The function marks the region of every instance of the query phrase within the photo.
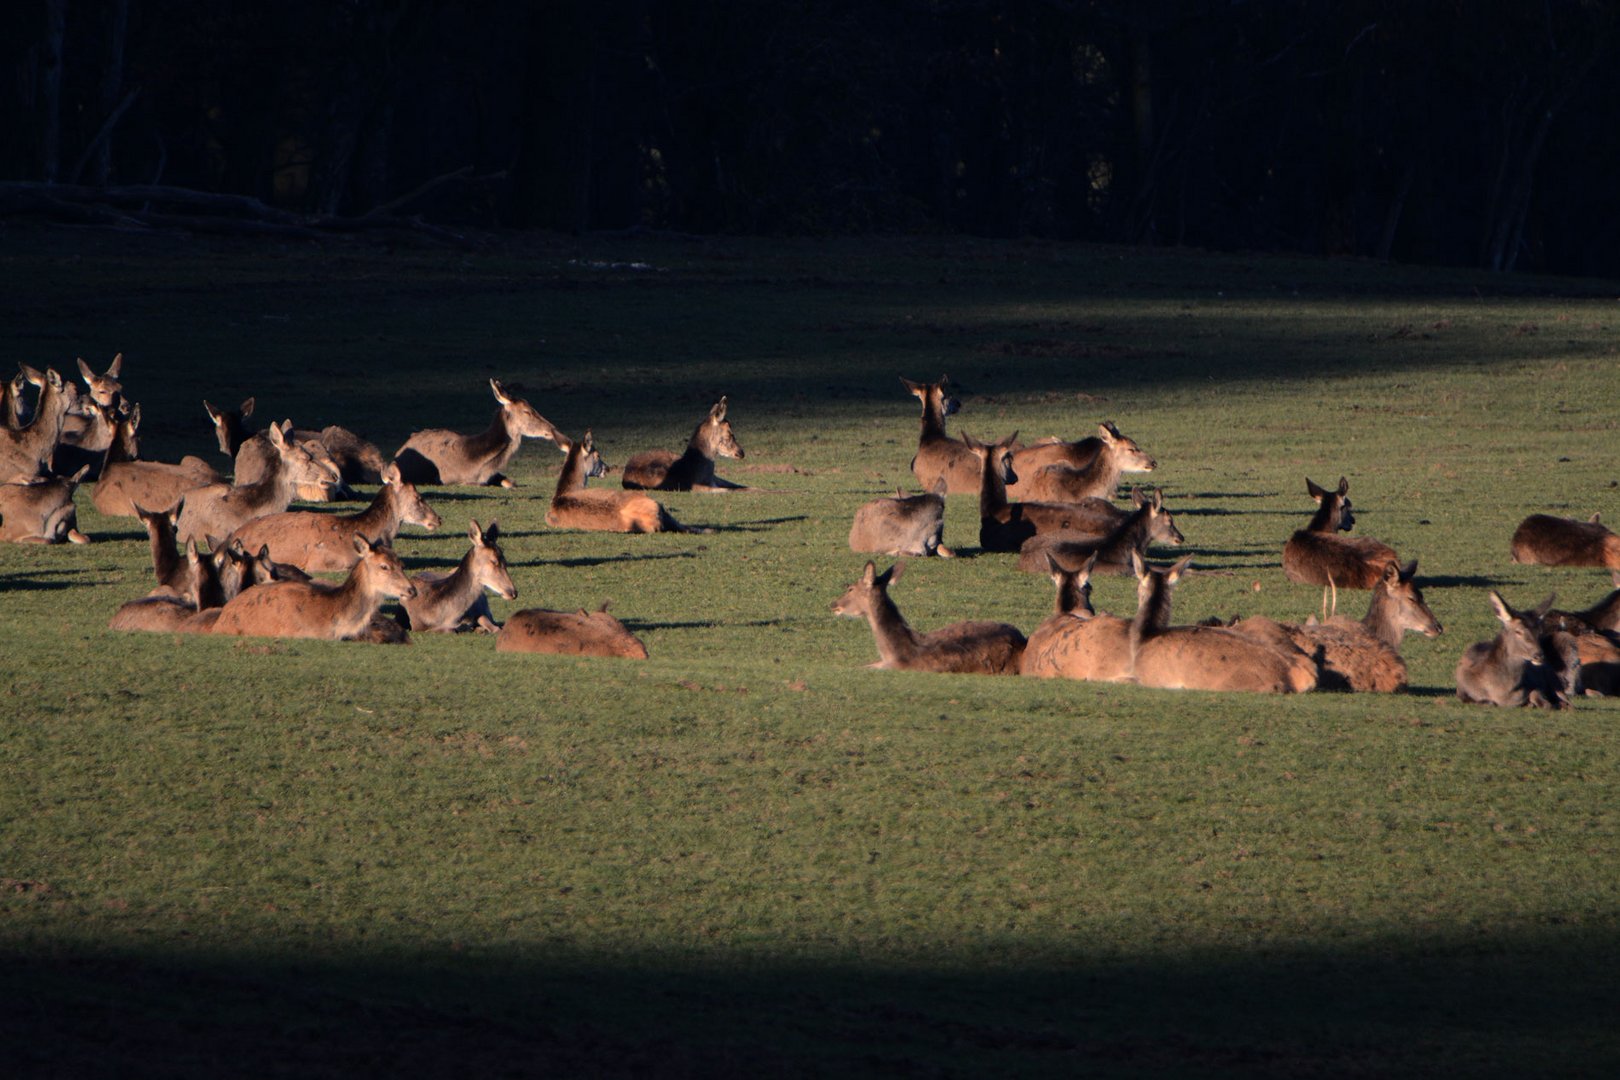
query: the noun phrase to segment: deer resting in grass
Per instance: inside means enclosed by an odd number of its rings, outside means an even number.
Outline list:
[[[0,428],[0,482],[28,480],[48,470],[69,408],[78,400],[77,388],[72,384],[64,381],[54,369],[48,368],[43,372],[21,364],[21,370],[27,381],[41,388],[32,423],[20,429]]]
[[[1099,522],[1099,517],[1088,507],[1066,503],[1030,502],[1008,502],[1007,485],[1017,480],[1012,463],[1015,455],[1011,449],[1017,438],[1016,432],[994,444],[985,444],[965,434],[962,441],[980,462],[980,544],[982,551],[1017,552],[1025,542],[1039,535],[1091,531]]]
[[[1370,590],[1384,575],[1390,566],[1400,567],[1400,560],[1395,551],[1380,541],[1363,537],[1340,537],[1338,532],[1348,532],[1354,524],[1347,479],[1341,477],[1337,489],[1330,491],[1307,479],[1307,491],[1319,505],[1306,528],[1296,531],[1285,544],[1282,559],[1284,573],[1291,581],[1322,586],[1324,590],[1323,613],[1329,613],[1328,593],[1332,592],[1334,601],[1331,611],[1336,609],[1336,593],[1339,588]]]
[[[90,539],[77,528],[74,494],[86,470],[83,466],[73,477],[38,477],[25,483],[0,483],[0,541],[19,543],[58,544],[65,542],[80,544],[88,543]]]
[[[722,492],[743,489],[743,485],[719,478],[715,472],[715,458],[744,459],[744,451],[737,441],[730,422],[726,419],[727,398],[723,395],[694,431],[684,452],[679,456],[664,450],[645,451],[632,456],[624,465],[621,486],[628,489],[675,491]]]
[[[879,575],[873,562],[867,562],[862,577],[850,585],[830,609],[837,615],[868,620],[881,658],[870,667],[924,672],[1017,675],[1027,638],[1011,624],[989,621],[963,621],[923,634],[912,629],[888,595],[888,586],[901,575],[904,564],[899,562]]]
[[[183,497],[177,525],[177,536],[181,543],[194,539],[201,541],[211,535],[226,537],[253,519],[286,511],[300,485],[338,482],[336,468],[324,453],[317,455],[313,444],[296,442],[290,437],[291,421],[268,428],[268,439],[277,452],[276,460],[265,477],[251,484],[235,485],[217,484],[187,492]]]
[[[896,496],[874,499],[858,508],[853,519],[848,541],[851,551],[897,555],[953,557],[953,552],[942,544],[946,482],[940,477],[932,492],[911,496],[897,490]]]
[[[605,602],[597,611],[560,612],[541,609],[527,609],[514,613],[500,630],[496,640],[496,651],[541,653],[639,659],[646,659],[648,654],[644,644],[617,619],[608,613],[608,606]]]
[[[109,621],[109,629],[117,631],[193,632],[200,608],[199,603],[198,583],[208,581],[206,557],[200,554],[194,545],[188,545],[184,565],[191,584],[187,592],[156,592],[121,605]]]
[[[407,577],[397,555],[386,545],[373,545],[366,537],[356,536],[353,542],[358,559],[341,585],[318,582],[277,581],[248,588],[224,605],[212,626],[212,633],[241,636],[298,637],[337,640],[356,637],[366,631],[384,602],[394,599],[411,599],[417,590]]]
[[[1108,614],[1094,612],[1090,600],[1090,575],[1096,555],[1078,570],[1066,570],[1049,556],[1047,565],[1056,588],[1056,611],[1030,634],[1021,662],[1021,674],[1031,677],[1126,683],[1133,680],[1130,644],[1130,621]]]
[[[368,508],[352,515],[338,515],[312,511],[286,511],[256,518],[241,526],[231,535],[252,552],[266,546],[273,561],[290,564],[311,573],[347,571],[357,557],[352,537],[363,534],[374,543],[391,546],[403,523],[417,525],[432,533],[441,523],[440,515],[427,504],[414,485],[402,480],[396,466],[392,462],[383,467],[381,486]]]
[[[1103,537],[1059,532],[1033,537],[1021,547],[1017,567],[1024,572],[1037,573],[1046,571],[1048,558],[1068,569],[1077,569],[1095,556],[1092,573],[1124,574],[1131,571],[1133,555],[1145,555],[1149,546],[1158,542],[1179,547],[1185,540],[1175,524],[1173,515],[1164,507],[1162,493],[1156,489],[1149,496],[1138,487],[1131,495],[1136,508]]]
[[[486,530],[474,519],[467,530],[473,545],[452,573],[429,572],[413,575],[417,595],[402,602],[409,629],[416,631],[453,632],[466,627],[490,634],[500,629],[489,607],[486,589],[508,600],[516,600],[517,592],[498,541],[498,523],[492,520]]]
[[[176,464],[139,460],[138,429],[141,417],[140,405],[135,405],[127,416],[120,417],[113,441],[105,455],[100,475],[92,494],[92,503],[100,513],[109,516],[137,516],[136,505],[174,511],[186,492],[222,482],[219,474],[199,458],[188,455]]]
[[[1009,496],[1023,501],[1076,502],[1090,498],[1112,500],[1123,472],[1152,472],[1157,463],[1132,439],[1122,434],[1111,421],[1099,424],[1098,436],[1073,443],[1039,443],[1022,448],[1014,454],[1013,467],[1019,478],[1009,489]]]
[[[679,532],[704,532],[708,530],[681,524],[660,504],[648,495],[632,491],[586,489],[586,480],[606,474],[606,464],[595,448],[592,432],[588,429],[580,440],[570,441],[559,434],[556,439],[567,455],[545,520],[551,527],[628,533]]]
[[[1561,631],[1548,632],[1542,620],[1554,603],[1551,595],[1533,610],[1516,611],[1494,590],[1489,595],[1491,606],[1502,627],[1494,639],[1470,645],[1463,654],[1455,672],[1457,698],[1464,702],[1512,707],[1564,708],[1569,704],[1569,693],[1579,673],[1579,658],[1571,636]]]
[[[1131,623],[1130,636],[1134,675],[1141,685],[1160,688],[1273,693],[1306,692],[1316,687],[1317,671],[1312,658],[1283,641],[1272,646],[1224,626],[1171,626],[1171,593],[1192,562],[1189,556],[1168,568],[1150,567],[1136,554],[1132,561],[1138,577],[1138,609]]]
[[[498,380],[490,379],[490,387],[499,406],[489,427],[481,433],[466,435],[445,429],[429,429],[413,433],[394,455],[405,480],[420,485],[494,485],[513,488],[514,483],[501,472],[517,452],[523,438],[538,438],[557,443],[559,432],[525,400],[509,395]]]
[[[1511,541],[1512,560],[1516,563],[1558,566],[1594,566],[1620,572],[1620,536],[1601,524],[1600,515],[1595,513],[1586,521],[1543,514],[1527,516],[1516,528]]]
[[[910,467],[923,491],[931,491],[942,477],[946,481],[947,493],[976,494],[980,487],[980,461],[963,442],[951,438],[946,434],[945,419],[959,410],[960,402],[947,394],[948,378],[943,375],[937,383],[918,383],[901,377],[902,384],[922,403],[921,426],[918,448]]]
[[[320,430],[296,429],[291,433],[296,442],[318,442],[338,470],[340,480],[339,485],[309,486],[299,490],[299,497],[307,501],[328,501],[336,495],[350,495],[346,485],[380,483],[384,461],[377,447],[349,430],[335,425]],[[268,430],[248,432],[245,421],[253,415],[255,398],[249,397],[235,410],[217,408],[204,399],[205,410],[213,424],[220,451],[233,461],[233,481],[240,485],[262,479],[274,452],[267,439]]]

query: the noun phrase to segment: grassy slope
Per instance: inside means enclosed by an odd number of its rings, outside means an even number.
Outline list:
[[[417,426],[481,427],[492,410],[485,377],[513,380],[565,432],[592,428],[611,463],[650,445],[676,446],[723,392],[749,459],[721,472],[774,491],[664,500],[711,535],[622,537],[553,532],[542,521],[556,454],[526,446],[513,492],[429,492],[447,527],[399,542],[411,566],[448,566],[464,551],[466,517],[501,522],[520,606],[582,607],[609,598],[653,653],[645,665],[495,654],[487,637],[420,639],[410,649],[108,635],[111,610],[148,586],[144,537],[80,503],[90,548],[0,548],[0,653],[8,658],[0,734],[0,943],[21,1066],[42,1075],[118,1071],[210,1076],[242,1054],[269,1072],[484,1071],[1350,1074],[1589,1071],[1618,1061],[1612,1018],[1617,893],[1614,703],[1589,701],[1560,716],[1467,709],[1448,696],[1457,653],[1491,631],[1485,588],[1527,605],[1555,587],[1571,606],[1603,594],[1603,574],[1513,566],[1505,540],[1524,513],[1615,511],[1614,291],[1600,286],[1336,263],[1018,244],[558,242],[492,254],[210,247],[11,230],[0,263],[11,282],[0,325],[16,359],[58,366],[123,350],[150,457],[213,452],[201,404],[257,396],[261,415],[351,424],[389,450]],[[1276,700],[865,671],[871,635],[826,609],[863,562],[844,545],[853,507],[909,479],[915,409],[895,378],[945,372],[960,386],[967,432],[1081,435],[1111,417],[1159,458],[1159,480],[1201,567],[1176,595],[1181,618],[1251,611],[1298,619],[1320,598],[1282,578],[1278,551],[1311,508],[1303,482],[1349,476],[1361,530],[1417,558],[1446,637],[1407,642],[1413,694]],[[913,563],[893,595],[919,627],[984,616],[1033,628],[1050,606],[1050,585],[987,557]],[[952,499],[946,542],[972,550],[977,508]],[[1100,582],[1099,606],[1129,612],[1130,582]]]

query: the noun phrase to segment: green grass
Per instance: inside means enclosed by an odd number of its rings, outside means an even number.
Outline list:
[[[149,457],[215,453],[202,405],[257,396],[259,416],[355,426],[390,451],[418,426],[482,427],[493,410],[486,378],[513,381],[563,431],[592,430],[611,464],[649,446],[677,447],[722,392],[748,458],[721,473],[767,490],[664,500],[707,535],[630,537],[551,531],[542,519],[559,456],[531,443],[514,462],[515,491],[428,491],[446,527],[399,540],[409,567],[450,566],[466,548],[465,521],[498,518],[520,599],[494,608],[594,606],[606,598],[649,647],[646,663],[497,655],[487,636],[421,637],[410,647],[109,634],[112,610],[150,587],[145,536],[79,502],[91,547],[0,548],[0,950],[8,1066],[24,1075],[518,1074],[1603,1075],[1616,1068],[1617,704],[1590,699],[1561,714],[1466,708],[1450,695],[1457,655],[1494,626],[1484,593],[1584,606],[1608,590],[1606,574],[1512,565],[1506,539],[1527,512],[1616,513],[1616,292],[1613,283],[1502,278],[1374,265],[1034,244],[545,240],[484,253],[254,247],[9,229],[0,264],[9,283],[0,326],[16,359],[62,369],[122,350]],[[865,562],[844,543],[855,506],[910,479],[916,405],[897,382],[947,372],[961,389],[956,431],[1077,436],[1111,418],[1160,460],[1155,475],[1201,569],[1177,591],[1178,619],[1249,612],[1301,619],[1321,596],[1282,577],[1280,546],[1312,509],[1303,481],[1349,477],[1359,528],[1415,558],[1445,637],[1407,640],[1411,694],[1277,699],[869,671],[871,634],[827,609]],[[912,562],[892,595],[919,628],[972,617],[1036,626],[1051,606],[1050,584],[988,556]],[[974,555],[976,505],[952,498],[945,542]],[[1096,603],[1128,614],[1133,583],[1106,579]]]

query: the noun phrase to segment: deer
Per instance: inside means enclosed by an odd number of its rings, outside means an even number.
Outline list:
[[[403,524],[419,525],[431,534],[442,522],[441,516],[428,505],[414,485],[403,480],[394,462],[383,466],[381,486],[367,509],[351,515],[337,515],[313,511],[285,511],[255,518],[238,527],[230,538],[237,539],[250,551],[266,546],[274,561],[291,564],[308,572],[346,572],[357,558],[352,539],[357,534],[366,536],[374,543],[392,545]]]
[[[1157,542],[1180,547],[1186,540],[1175,524],[1173,515],[1164,507],[1162,492],[1156,489],[1149,495],[1138,488],[1133,491],[1132,499],[1135,509],[1107,534],[1101,537],[1080,533],[1057,532],[1033,537],[1021,547],[1017,565],[1019,570],[1038,574],[1046,569],[1046,560],[1049,556],[1065,568],[1076,569],[1095,554],[1093,574],[1100,573],[1123,575],[1131,571],[1133,555],[1145,555],[1148,548]]]
[[[105,405],[87,400],[83,414],[67,418],[82,421],[81,425],[70,431],[66,425],[51,457],[51,473],[66,477],[85,469],[85,479],[92,481],[98,480],[109,450],[118,435],[120,418],[131,409],[127,404]]]
[[[445,429],[429,429],[413,433],[394,455],[403,478],[418,485],[474,485],[514,487],[515,483],[501,473],[518,450],[523,438],[537,438],[557,443],[561,433],[525,400],[512,396],[498,380],[491,378],[490,387],[499,406],[488,429],[479,434],[465,435]]]
[[[224,569],[229,561],[226,547],[214,544],[195,561],[177,550],[174,527],[175,510],[153,511],[137,506],[137,516],[147,528],[156,585],[147,596],[189,600],[197,610],[219,606],[241,589],[241,574],[231,579],[232,586],[227,594]],[[188,543],[188,550],[197,546]]]
[[[867,619],[875,639],[880,659],[871,668],[928,672],[1000,675],[1018,675],[1026,641],[1024,634],[1011,624],[980,620],[959,622],[922,634],[912,629],[887,593],[889,585],[900,577],[905,565],[899,561],[879,575],[875,563],[867,561],[862,577],[848,586],[844,594],[830,606],[835,615]]]
[[[1313,659],[1296,648],[1263,643],[1230,628],[1204,625],[1172,626],[1170,622],[1172,591],[1193,562],[1189,555],[1167,568],[1148,566],[1139,554],[1132,554],[1133,568],[1138,578],[1138,608],[1130,626],[1130,643],[1134,676],[1141,685],[1158,688],[1271,693],[1297,693],[1311,691],[1317,684],[1317,670]]]
[[[32,416],[32,410],[25,396],[26,379],[20,371],[17,375],[0,382],[0,428],[16,431],[26,426]]]
[[[289,420],[271,427],[269,438],[278,453],[275,465],[266,477],[252,484],[240,485],[215,484],[184,493],[177,523],[177,537],[182,542],[214,535],[226,537],[254,518],[285,511],[292,501],[299,484],[337,482],[337,472],[330,459],[315,454],[311,444],[294,442],[290,437],[292,426]]]
[[[187,455],[177,464],[139,461],[138,429],[141,421],[141,409],[137,403],[127,415],[120,417],[111,446],[107,450],[92,496],[93,506],[105,516],[137,516],[136,505],[174,511],[186,492],[222,482],[219,473],[199,458]]]
[[[1455,674],[1457,698],[1463,702],[1508,707],[1530,707],[1556,709],[1568,707],[1569,688],[1579,671],[1579,654],[1570,647],[1572,636],[1554,630],[1555,640],[1546,640],[1543,619],[1556,599],[1550,595],[1534,609],[1515,611],[1496,591],[1489,592],[1490,605],[1502,628],[1493,640],[1471,644],[1461,656]]]
[[[1544,618],[1544,622],[1557,628],[1578,635],[1594,632],[1620,636],[1620,570],[1611,571],[1611,578],[1615,588],[1602,599],[1592,606],[1580,611],[1550,610]]]
[[[1254,616],[1232,622],[1233,630],[1275,642],[1278,630],[1294,645],[1318,662],[1318,689],[1357,692],[1396,692],[1407,686],[1407,669],[1399,648],[1406,632],[1415,632],[1432,639],[1443,634],[1443,627],[1427,605],[1415,579],[1418,565],[1415,559],[1401,567],[1390,566],[1372,590],[1367,615],[1359,621],[1336,615],[1324,623],[1318,623],[1313,616],[1304,623],[1278,623]]]
[[[1133,440],[1123,435],[1112,421],[1104,421],[1098,427],[1098,436],[1073,443],[1039,443],[1017,450],[1012,465],[1020,479],[1008,489],[1011,496],[1024,501],[1076,502],[1090,498],[1112,500],[1123,472],[1153,472],[1157,462]]]
[[[428,572],[414,575],[412,581],[416,588],[416,595],[402,603],[409,628],[413,631],[453,632],[468,626],[480,632],[493,633],[501,629],[493,619],[485,591],[491,591],[508,601],[517,599],[517,591],[508,571],[504,555],[498,543],[498,523],[492,520],[487,529],[481,529],[477,521],[472,519],[467,533],[473,545],[452,573]]]
[[[1328,593],[1332,593],[1335,612],[1338,588],[1369,590],[1382,578],[1389,566],[1400,566],[1396,551],[1380,541],[1363,537],[1340,537],[1336,533],[1349,531],[1354,524],[1347,479],[1341,477],[1336,490],[1329,492],[1306,477],[1307,492],[1319,505],[1305,529],[1295,531],[1284,545],[1282,563],[1285,574],[1290,581],[1324,587],[1323,614],[1329,614]]]
[[[123,385],[120,380],[121,369],[124,358],[121,352],[114,357],[106,371],[100,374],[96,373],[82,357],[77,359],[77,366],[87,390],[88,399],[98,405],[105,407],[116,407],[120,400]]]
[[[985,444],[964,433],[963,442],[980,462],[980,546],[983,551],[1004,552],[1017,551],[1028,540],[1038,535],[1083,530],[1098,520],[1085,508],[1063,503],[1028,502],[1015,504],[1007,500],[1007,485],[1018,480],[1012,464],[1014,456],[1012,448],[1018,437],[1015,433],[993,444]]]
[[[109,630],[183,633],[195,631],[198,613],[204,605],[200,599],[199,584],[208,581],[207,559],[199,553],[195,545],[188,545],[184,563],[190,587],[182,592],[154,592],[120,606],[109,621]]]
[[[334,425],[320,430],[296,429],[291,433],[298,442],[318,442],[339,470],[340,482],[336,491],[329,486],[313,486],[300,490],[299,497],[309,501],[327,501],[335,495],[353,496],[346,485],[380,483],[384,460],[376,446],[347,429]],[[238,484],[255,482],[263,476],[273,452],[268,442],[267,430],[248,432],[245,421],[254,413],[256,398],[250,397],[234,410],[215,407],[205,399],[203,403],[213,425],[221,452],[233,460],[233,480]]]
[[[1040,678],[1060,678],[1108,682],[1129,682],[1133,680],[1130,647],[1130,621],[1109,614],[1094,612],[1090,599],[1090,574],[1097,556],[1093,555],[1079,570],[1067,570],[1048,556],[1049,572],[1056,588],[1056,611],[1030,634],[1021,662],[1021,675]]]
[[[343,583],[276,581],[244,590],[222,607],[211,628],[211,633],[238,636],[296,637],[335,640],[356,637],[367,630],[384,602],[395,599],[408,600],[416,595],[416,589],[406,575],[397,555],[386,545],[375,545],[363,535],[352,540],[358,558]]]
[[[633,533],[674,532],[700,533],[708,530],[681,524],[660,504],[649,496],[635,491],[588,490],[585,482],[590,478],[605,475],[607,466],[594,446],[593,433],[588,429],[580,440],[571,441],[558,432],[556,439],[567,455],[545,520],[552,527],[584,530]]]
[[[744,486],[718,477],[715,472],[715,458],[743,460],[745,452],[737,441],[730,422],[726,418],[727,398],[723,395],[694,431],[684,452],[678,457],[669,451],[655,450],[635,454],[625,464],[621,480],[622,488],[669,491],[694,491],[708,493],[744,490]]]
[[[1511,556],[1514,563],[1559,566],[1594,566],[1620,572],[1620,536],[1601,524],[1601,514],[1594,513],[1587,521],[1557,517],[1545,514],[1534,514],[1527,517],[1517,526],[1511,541]]]
[[[495,645],[497,651],[541,653],[632,659],[646,659],[648,655],[645,645],[619,620],[607,612],[609,604],[605,602],[595,611],[562,612],[542,609],[524,609],[513,614],[497,635]]]
[[[71,477],[37,477],[25,483],[0,483],[0,541],[38,544],[89,543],[91,539],[78,529],[74,494],[86,471],[83,467]]]
[[[21,372],[28,381],[40,389],[33,420],[28,426],[18,429],[0,428],[0,482],[15,480],[25,481],[48,469],[68,411],[78,398],[76,386],[64,381],[52,367],[42,372],[26,365],[20,365]]]
[[[939,479],[945,478],[948,493],[975,494],[980,488],[980,463],[964,442],[950,438],[946,433],[945,418],[957,412],[961,402],[947,394],[948,376],[942,375],[937,383],[917,383],[901,376],[901,382],[922,404],[921,427],[917,452],[909,466],[923,490],[932,490]]]
[[[65,416],[59,439],[60,444],[84,446],[88,449],[104,449],[107,442],[101,441],[99,448],[94,442],[108,438],[111,425],[99,415],[103,409],[114,415],[122,403],[122,385],[117,377],[124,358],[121,353],[116,356],[105,374],[98,375],[81,356],[77,361],[78,370],[86,388]]]
[[[894,497],[882,497],[863,504],[855,513],[848,540],[851,551],[895,555],[954,557],[954,552],[942,544],[945,504],[946,480],[941,476],[931,492],[908,497],[898,489]]]

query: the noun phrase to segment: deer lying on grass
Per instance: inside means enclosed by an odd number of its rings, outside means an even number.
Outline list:
[[[1048,565],[1056,590],[1056,612],[1031,633],[1020,663],[1023,676],[1126,683],[1133,680],[1130,646],[1130,622],[1107,613],[1094,613],[1090,601],[1090,575],[1096,555],[1077,571],[1066,570],[1049,557]]]
[[[1172,514],[1164,508],[1162,493],[1156,489],[1149,496],[1139,488],[1133,491],[1132,499],[1135,507],[1112,531],[1101,537],[1080,533],[1059,532],[1033,537],[1021,547],[1017,567],[1024,572],[1038,573],[1047,571],[1049,558],[1068,569],[1077,569],[1095,555],[1093,573],[1124,574],[1131,571],[1133,555],[1145,556],[1149,547],[1157,542],[1179,547],[1185,539],[1176,526]]]
[[[1569,696],[1579,675],[1579,656],[1573,637],[1559,630],[1549,633],[1542,620],[1554,601],[1551,595],[1533,610],[1515,611],[1493,590],[1488,597],[1502,628],[1493,640],[1470,645],[1463,653],[1455,673],[1457,697],[1464,702],[1514,707],[1563,708],[1569,704]]]
[[[177,464],[140,461],[137,433],[141,418],[141,406],[135,405],[128,415],[120,417],[113,441],[104,458],[100,476],[93,490],[92,501],[98,512],[108,516],[137,516],[136,505],[167,510],[175,509],[186,492],[222,482],[219,474],[199,458],[187,455]]]
[[[366,537],[356,536],[353,543],[358,557],[347,578],[339,585],[317,582],[277,581],[247,589],[223,606],[211,629],[212,633],[242,636],[302,637],[335,640],[352,638],[366,631],[384,602],[393,599],[411,599],[416,593],[396,554],[386,545],[373,545]]]
[[[87,469],[82,468],[72,477],[38,477],[25,483],[0,483],[0,541],[19,543],[58,544],[65,542],[82,544],[90,542],[88,537],[77,529],[74,493]]]
[[[489,590],[507,600],[516,600],[517,591],[508,571],[504,555],[498,544],[498,523],[492,520],[487,529],[482,529],[474,519],[467,530],[473,545],[452,573],[428,572],[412,576],[417,595],[402,602],[409,628],[413,631],[454,632],[465,627],[488,633],[496,632],[500,628],[493,618],[484,590]]]
[[[859,507],[855,513],[849,536],[849,546],[852,551],[900,555],[953,557],[954,553],[942,544],[946,483],[942,476],[930,493],[908,496],[897,490],[896,496],[875,499]]]
[[[902,377],[901,382],[922,402],[921,428],[917,452],[909,466],[923,490],[932,491],[941,477],[945,480],[948,493],[975,494],[980,488],[980,464],[976,457],[963,442],[952,439],[945,432],[945,418],[958,411],[960,402],[947,394],[948,378],[943,375],[937,383],[917,383]]]
[[[597,611],[560,612],[541,609],[527,609],[514,613],[500,630],[496,640],[496,651],[503,651],[646,659],[648,654],[644,644],[617,619],[608,613],[608,604],[604,603]]]
[[[1594,605],[1581,611],[1550,610],[1544,618],[1546,624],[1577,635],[1592,632],[1605,634],[1620,635],[1620,570],[1610,572],[1615,588]]]
[[[1089,507],[1066,503],[1008,502],[1007,485],[1017,480],[1012,464],[1014,454],[1011,448],[1017,439],[1017,432],[990,446],[964,434],[963,442],[980,462],[980,546],[984,551],[1014,552],[1033,537],[1061,532],[1074,533],[1093,529],[1101,519]]]
[[[352,496],[346,485],[380,483],[384,460],[376,446],[347,429],[333,425],[320,430],[296,429],[290,433],[297,442],[316,442],[331,459],[339,474],[339,485],[308,485],[300,489],[298,498],[308,501],[328,501],[337,495]],[[275,452],[268,442],[268,429],[257,432],[248,432],[245,422],[254,412],[255,398],[250,397],[236,410],[215,408],[205,399],[203,403],[214,427],[220,451],[233,460],[233,482],[239,485],[261,480]]]
[[[1512,560],[1516,563],[1562,566],[1597,566],[1620,572],[1620,537],[1600,523],[1600,515],[1595,512],[1587,522],[1537,513],[1526,518],[1517,526],[1511,541]]]
[[[1088,498],[1113,499],[1123,472],[1152,472],[1157,463],[1133,440],[1123,435],[1112,422],[1103,422],[1096,437],[1073,443],[1038,443],[1021,449],[1014,454],[1013,467],[1020,479],[1008,489],[1011,496],[1024,501],[1075,502]]]
[[[432,533],[443,520],[424,500],[415,486],[402,480],[396,465],[389,463],[383,467],[381,486],[367,509],[351,515],[336,515],[313,511],[286,511],[252,519],[232,533],[250,552],[266,546],[272,559],[312,572],[344,572],[355,562],[354,535],[364,535],[374,543],[391,546],[403,523],[418,525]]]
[[[92,481],[98,480],[113,442],[119,437],[119,422],[123,413],[130,411],[128,405],[106,406],[93,402],[86,402],[84,414],[75,418],[84,422],[72,435],[65,424],[62,435],[52,453],[50,470],[53,475],[70,476],[83,471],[85,480]]]
[[[647,495],[634,491],[590,490],[586,488],[586,479],[605,475],[607,465],[595,449],[592,432],[588,429],[582,438],[571,442],[559,433],[555,439],[567,454],[545,521],[552,527],[584,530],[632,533],[672,532],[707,532],[703,528],[684,525],[674,519],[662,505]]]
[[[220,606],[242,588],[243,573],[229,570],[231,562],[227,547],[215,544],[195,562],[177,549],[174,526],[175,511],[149,511],[137,505],[137,515],[147,528],[156,584],[148,596],[189,600],[198,610]]]
[[[1140,685],[1161,688],[1280,693],[1309,691],[1316,686],[1317,672],[1313,659],[1284,641],[1271,645],[1223,626],[1170,626],[1171,593],[1192,562],[1190,556],[1167,568],[1150,567],[1136,554],[1132,563],[1138,577],[1138,609],[1129,629],[1134,674]]]
[[[197,616],[200,610],[198,584],[208,580],[209,572],[205,565],[206,557],[201,555],[193,544],[188,546],[184,561],[185,573],[191,583],[188,591],[177,593],[155,591],[148,595],[121,605],[109,621],[109,630],[183,633],[197,631]]]
[[[268,428],[270,445],[277,450],[277,458],[265,477],[251,484],[237,485],[216,484],[190,491],[183,496],[177,526],[178,539],[183,543],[189,540],[204,540],[210,535],[227,537],[252,519],[286,511],[300,485],[337,483],[336,467],[310,443],[298,443],[290,438],[291,421]]]
[[[842,617],[866,618],[874,634],[880,659],[870,666],[875,668],[945,673],[1017,675],[1026,642],[1024,634],[1009,624],[990,621],[962,621],[921,635],[911,628],[887,594],[887,587],[903,572],[904,563],[897,563],[879,575],[873,562],[867,562],[862,578],[849,585],[842,597],[833,603],[831,610]]]
[[[1336,533],[1350,530],[1354,524],[1346,479],[1341,477],[1336,491],[1328,491],[1306,478],[1308,493],[1319,505],[1306,528],[1296,531],[1285,544],[1282,559],[1284,573],[1291,581],[1322,586],[1324,590],[1323,613],[1329,613],[1328,592],[1333,594],[1332,610],[1336,610],[1336,593],[1339,588],[1370,589],[1384,576],[1388,567],[1401,565],[1394,549],[1379,541],[1362,537],[1340,537]]]
[[[501,473],[518,450],[523,438],[540,438],[556,443],[560,433],[525,400],[511,396],[498,380],[490,379],[490,387],[499,406],[488,429],[478,434],[466,435],[445,429],[429,429],[413,433],[394,455],[405,480],[421,485],[497,485],[511,488],[515,484]]]
[[[21,370],[26,379],[41,389],[33,419],[28,426],[18,429],[0,428],[0,482],[28,480],[49,469],[52,456],[59,440],[68,409],[76,402],[78,396],[76,387],[64,381],[54,369],[48,368],[43,372],[21,364]]]
[[[737,442],[730,422],[726,419],[727,398],[722,396],[694,431],[684,452],[678,456],[668,451],[658,450],[642,452],[631,457],[623,467],[622,486],[627,489],[715,492],[741,490],[745,486],[717,477],[715,473],[715,457],[742,460],[745,452]]]

